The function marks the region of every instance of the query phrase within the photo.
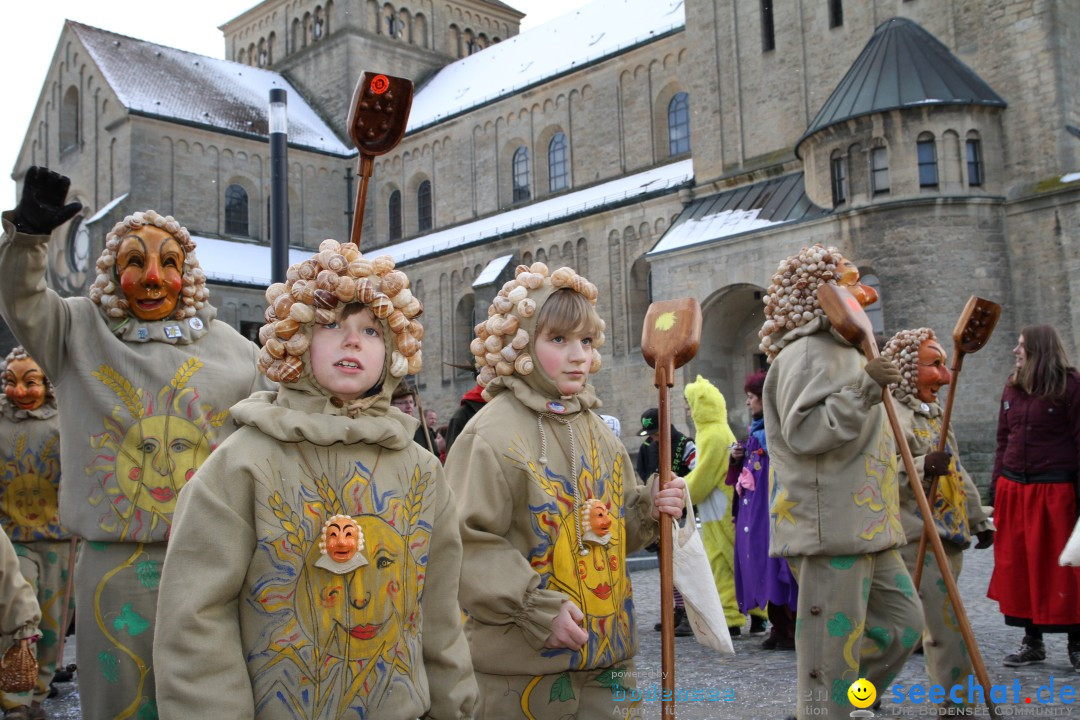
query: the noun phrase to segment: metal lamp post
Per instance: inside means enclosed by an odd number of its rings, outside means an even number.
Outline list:
[[[287,169],[287,133],[288,129],[287,108],[287,92],[280,88],[272,88],[269,93],[270,181],[270,228],[271,250],[271,282],[284,282],[288,265],[289,228],[288,223]]]

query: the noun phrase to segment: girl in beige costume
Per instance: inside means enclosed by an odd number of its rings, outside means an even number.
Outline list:
[[[962,553],[975,535],[978,539],[977,548],[989,548],[993,541],[994,526],[983,510],[979,493],[959,458],[958,447],[950,427],[945,452],[938,454],[936,450],[941,434],[942,411],[937,401],[938,389],[951,381],[944,351],[930,328],[900,331],[886,343],[882,354],[897,365],[904,377],[892,391],[897,401],[897,414],[927,494],[932,478],[938,476],[938,487],[932,509],[935,527],[940,536],[954,576],[958,578],[962,567]],[[930,682],[948,688],[967,679],[972,672],[972,665],[933,553],[927,548],[920,585],[925,624],[922,644]],[[901,464],[899,482],[901,520],[908,543],[901,548],[901,554],[910,573],[914,576],[923,523],[905,469]]]
[[[166,720],[197,718],[251,718],[281,720],[352,718],[465,720],[472,717],[477,693],[457,600],[461,549],[454,503],[437,458],[412,441],[418,421],[389,406],[391,394],[406,373],[420,371],[421,307],[389,256],[365,259],[353,244],[324,240],[318,256],[290,268],[287,284],[275,283],[266,292],[271,318],[260,334],[264,344],[258,367],[282,384],[277,392],[258,393],[231,409],[239,428],[204,465],[181,494],[162,579],[159,614],[171,622],[159,630],[155,646],[161,716]],[[334,340],[332,363],[324,364],[324,337]],[[363,338],[352,331],[353,323],[362,323]]]
[[[762,347],[772,365],[764,383],[762,400],[771,465],[771,556],[786,557],[799,584],[796,636],[799,718],[847,717],[852,708],[847,695],[850,684],[863,677],[882,689],[895,677],[912,651],[922,631],[921,606],[897,549],[906,543],[900,520],[894,443],[881,402],[882,385],[901,379],[894,365],[880,358],[868,364],[861,354],[834,331],[817,302],[817,287],[823,283],[858,282],[858,272],[833,248],[811,247],[782,262],[766,297],[766,321],[761,331]]]
[[[86,720],[153,718],[156,714],[152,653],[158,585],[177,492],[234,426],[228,408],[265,384],[256,367],[257,347],[215,316],[189,233],[174,219],[149,211],[132,214],[111,230],[97,264],[99,274],[87,297],[62,298],[45,286],[46,248],[51,233],[74,206],[63,206],[69,181],[42,168],[32,168],[25,181],[23,197],[15,211],[3,215],[4,236],[0,243],[0,314],[57,388],[61,425],[61,461],[67,475],[60,491],[60,517],[66,528],[87,541],[76,565],[77,646],[82,714]],[[131,275],[141,280],[125,287]]]
[[[489,401],[468,424],[449,452],[445,469],[457,496],[464,550],[460,596],[480,692],[479,719],[610,717],[615,710],[636,713],[633,657],[638,647],[626,554],[653,541],[658,533],[654,505],[681,516],[684,484],[680,478],[650,501],[650,490],[637,484],[627,451],[593,410],[600,404],[586,378],[599,368],[604,325],[592,309],[597,288],[568,267],[550,274],[542,262],[520,267],[498,294],[471,347],[480,369],[479,380]],[[560,368],[554,376],[544,361],[549,344],[568,349],[569,377]],[[546,326],[547,303],[553,308]]]
[[[59,423],[55,394],[52,385],[22,347],[15,347],[0,365],[4,394],[0,396],[0,525],[14,545],[22,575],[31,583],[42,611],[41,638],[37,645],[39,676],[37,686],[32,692],[15,694],[5,693],[2,699],[3,708],[12,717],[19,717],[20,707],[30,706],[28,718],[44,718],[40,704],[47,696],[58,661],[64,614],[63,603],[69,583],[68,571],[71,549],[70,534],[59,522],[58,495],[61,477],[60,468]]]

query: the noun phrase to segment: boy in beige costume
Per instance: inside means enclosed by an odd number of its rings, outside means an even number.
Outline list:
[[[922,630],[922,611],[909,576],[897,549],[906,543],[900,520],[894,443],[881,402],[882,387],[901,378],[892,363],[879,357],[870,362],[832,329],[817,301],[817,287],[824,283],[849,284],[858,291],[873,291],[858,285],[858,271],[834,249],[815,245],[780,263],[766,298],[766,321],[761,331],[762,347],[772,365],[764,383],[762,400],[771,465],[771,555],[787,558],[800,587],[796,628],[799,718],[847,717],[852,707],[846,694],[852,682],[863,677],[882,689],[895,677],[914,648]]]
[[[420,371],[421,307],[389,256],[365,259],[354,245],[324,240],[316,257],[289,268],[288,281],[267,289],[270,322],[260,332],[264,345],[258,366],[281,385],[277,392],[258,393],[231,409],[239,428],[208,460],[181,494],[164,570],[158,612],[171,620],[154,641],[162,719],[217,718],[295,719],[300,718],[463,719],[472,717],[477,693],[457,600],[461,548],[454,502],[437,459],[412,441],[417,421],[389,405],[392,392],[406,374]]]
[[[154,674],[151,659],[159,578],[177,493],[221,440],[233,430],[228,408],[265,384],[256,367],[257,347],[215,316],[189,233],[174,219],[149,211],[134,214],[112,228],[97,263],[98,275],[87,297],[62,298],[45,286],[46,248],[51,232],[79,210],[79,203],[64,205],[69,179],[37,166],[28,172],[18,208],[3,215],[4,238],[0,241],[0,312],[19,340],[57,386],[61,425],[61,457],[66,476],[60,490],[60,519],[69,530],[88,541],[76,565],[77,647],[82,713],[86,720],[155,717]]]
[[[1,699],[6,718],[29,718],[35,720],[46,717],[40,703],[47,697],[58,661],[65,615],[63,603],[69,585],[70,533],[59,522],[58,495],[61,477],[60,467],[59,420],[53,387],[36,362],[19,346],[11,351],[0,365],[4,393],[0,397],[0,527],[12,541],[22,574],[32,586],[42,613],[40,628],[42,636],[37,645],[39,675],[36,689],[26,693],[5,693]]]
[[[681,517],[685,484],[680,478],[660,493],[637,484],[627,451],[593,410],[599,403],[587,376],[599,369],[603,322],[595,313],[596,287],[568,267],[550,274],[542,262],[521,267],[499,293],[470,348],[477,359],[486,402],[457,439],[447,458],[446,470],[457,496],[464,553],[460,594],[480,695],[477,717],[494,720],[611,717],[614,711],[635,715],[633,661],[638,643],[626,555],[658,537],[657,509]]]
[[[945,452],[936,451],[941,434],[942,410],[937,401],[937,392],[951,381],[944,350],[930,328],[900,331],[886,343],[882,354],[898,366],[904,379],[892,389],[897,401],[897,414],[928,497],[931,480],[937,476],[938,484],[932,508],[935,526],[941,539],[954,576],[958,578],[962,567],[962,552],[970,543],[973,535],[978,538],[977,548],[988,548],[993,544],[994,528],[983,509],[978,491],[959,458],[958,447],[950,427]],[[972,665],[933,552],[927,546],[920,585],[920,589],[926,625],[922,643],[930,682],[947,688],[966,679],[972,672]],[[910,573],[914,575],[923,524],[905,469],[901,464],[899,482],[901,519],[908,543],[901,548],[901,554]]]

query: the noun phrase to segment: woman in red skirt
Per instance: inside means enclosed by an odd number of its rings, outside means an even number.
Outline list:
[[[1049,325],[1025,326],[1014,350],[1017,366],[1006,385],[1001,402],[993,477],[996,481],[994,521],[997,526],[995,565],[987,596],[997,601],[1007,624],[1026,629],[1020,650],[1005,657],[1004,665],[1014,667],[1044,662],[1046,655],[1042,636],[1046,632],[1068,632],[1068,654],[1072,667],[1080,673],[1080,568],[1058,566],[1058,558],[1077,520],[1077,472],[1080,465],[1080,374],[1070,365],[1057,331]]]

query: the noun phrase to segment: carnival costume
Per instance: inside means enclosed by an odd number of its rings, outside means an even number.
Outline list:
[[[32,703],[39,704],[47,697],[56,667],[63,660],[58,656],[64,616],[63,602],[69,582],[68,569],[72,545],[70,533],[59,522],[58,499],[61,475],[58,414],[55,394],[51,383],[45,377],[43,403],[34,410],[17,407],[6,395],[0,395],[0,526],[12,542],[21,573],[32,586],[41,612],[40,628],[41,636],[36,645],[39,673],[37,686],[32,692],[2,695],[3,710]],[[0,375],[4,375],[10,361],[30,359],[20,346],[14,349],[0,365]]]
[[[180,500],[162,582],[159,612],[173,622],[158,638],[155,650],[162,718],[256,718],[260,720],[355,717],[403,720],[423,717],[470,719],[477,694],[457,599],[461,552],[454,501],[437,459],[411,440],[418,422],[390,405],[391,394],[405,375],[420,370],[421,303],[412,296],[407,278],[387,255],[367,260],[352,243],[324,240],[316,257],[290,268],[287,281],[267,288],[267,303],[274,313],[261,331],[260,368],[282,383],[276,392],[260,392],[232,408],[239,428],[202,467]],[[310,343],[315,326],[340,322],[347,304],[367,305],[381,326],[385,350],[382,375],[370,393],[350,403],[319,384],[311,369]],[[340,521],[360,531],[355,555],[329,559],[328,530]]]
[[[626,555],[658,537],[649,489],[636,483],[628,452],[593,410],[600,404],[590,383],[574,395],[564,396],[534,359],[537,317],[548,298],[560,288],[571,288],[595,304],[597,288],[567,267],[550,274],[543,263],[517,267],[516,277],[502,287],[472,344],[486,403],[462,431],[448,456],[446,470],[457,496],[464,553],[460,598],[481,696],[481,719],[592,717],[611,714],[621,690],[624,698],[635,688],[632,659],[638,648]],[[582,610],[588,639],[581,649],[544,648],[554,619],[567,599]],[[590,538],[590,509],[599,503],[610,520],[600,543]],[[601,356],[594,349],[590,372],[599,370]],[[602,346],[603,334],[593,337],[593,349]]]
[[[766,297],[766,322],[761,330],[762,347],[771,362],[762,397],[771,468],[771,555],[787,558],[799,585],[796,637],[799,718],[848,716],[848,686],[863,677],[879,688],[888,686],[917,644],[923,625],[920,603],[897,549],[906,543],[900,520],[894,443],[881,402],[881,385],[865,371],[866,361],[859,352],[835,332],[816,301],[817,286],[839,279],[844,258],[835,249],[813,246],[782,262]]]
[[[216,446],[233,430],[228,408],[264,385],[256,367],[257,347],[215,316],[191,238],[175,219],[148,210],[128,217],[109,232],[89,297],[62,298],[45,286],[48,235],[16,232],[17,211],[3,214],[4,236],[0,243],[0,312],[18,338],[58,388],[61,458],[67,476],[60,490],[60,517],[65,527],[87,541],[76,565],[77,647],[82,713],[87,720],[153,716],[156,712],[152,650],[159,579],[177,493]],[[183,287],[175,311],[162,320],[140,320],[121,294],[116,271],[118,248],[123,238],[145,227],[166,231],[183,247]],[[67,181],[63,179],[59,202],[67,192]]]

